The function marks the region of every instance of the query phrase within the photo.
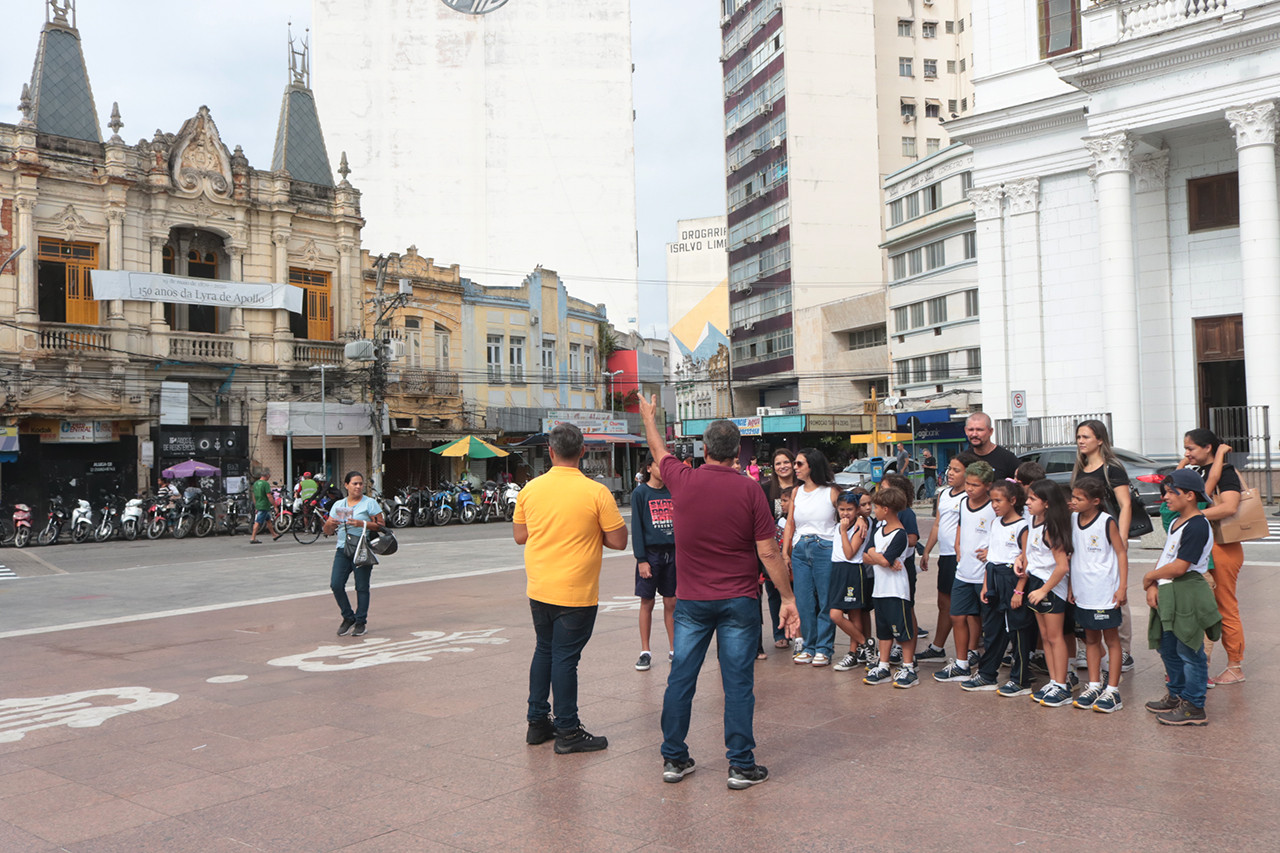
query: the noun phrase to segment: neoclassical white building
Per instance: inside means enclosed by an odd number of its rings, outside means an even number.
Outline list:
[[[984,407],[996,417],[1009,416],[1011,391],[1025,391],[1030,416],[1110,411],[1117,445],[1150,453],[1173,453],[1180,445],[1181,432],[1208,423],[1214,407],[1267,406],[1273,419],[1280,416],[1280,221],[1277,208],[1276,100],[1280,95],[1280,3],[1273,0],[1102,0],[1081,10],[1077,0],[1012,3],[975,0],[974,16],[977,113],[949,124],[951,134],[974,148],[973,205],[976,213]]]

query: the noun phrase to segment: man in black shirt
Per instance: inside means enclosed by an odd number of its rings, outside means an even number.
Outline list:
[[[989,416],[982,412],[975,412],[966,419],[965,433],[971,449],[981,460],[991,465],[997,479],[1012,479],[1019,464],[1017,456],[1010,451],[995,444],[992,439],[993,425]]]

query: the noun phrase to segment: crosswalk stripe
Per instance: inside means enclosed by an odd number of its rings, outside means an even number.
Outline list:
[[[18,576],[9,568],[3,564],[0,564],[0,579],[17,578]]]

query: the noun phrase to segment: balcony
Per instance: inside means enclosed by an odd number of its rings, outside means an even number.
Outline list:
[[[41,352],[58,353],[97,353],[105,357],[110,351],[110,331],[90,326],[48,323],[41,323],[38,334],[38,347]]]
[[[398,378],[390,382],[388,389],[391,394],[410,396],[446,396],[455,397],[460,395],[460,379],[457,373],[445,371],[407,369],[398,371]]]
[[[1229,12],[1227,0],[1103,0],[1082,11],[1082,30],[1085,49],[1091,49],[1168,31],[1197,22],[1222,18]]]
[[[185,332],[170,332],[169,337],[169,357],[175,359],[212,362],[235,362],[235,340],[223,335]]]
[[[313,365],[317,364],[342,365],[344,358],[344,345],[339,343],[316,341],[297,341],[294,345],[293,363],[297,365]]]

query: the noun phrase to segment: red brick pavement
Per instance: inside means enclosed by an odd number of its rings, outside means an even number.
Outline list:
[[[713,659],[705,667],[689,742],[699,770],[677,786],[660,781],[659,724],[667,643],[658,622],[653,670],[636,673],[636,610],[603,611],[581,667],[582,720],[611,743],[604,753],[562,756],[523,743],[527,669],[532,637],[520,572],[375,589],[368,636],[336,638],[337,612],[328,596],[7,639],[0,671],[0,739],[13,737],[38,714],[20,700],[131,686],[178,698],[87,727],[50,726],[0,744],[0,851],[219,851],[690,850],[1082,850],[1274,849],[1280,833],[1280,743],[1273,720],[1277,634],[1256,603],[1277,597],[1271,568],[1242,576],[1250,649],[1247,684],[1210,692],[1211,726],[1198,730],[1158,727],[1141,703],[1162,693],[1162,670],[1154,653],[1136,649],[1139,665],[1122,686],[1126,708],[1116,715],[1035,706],[932,682],[930,667],[916,690],[863,686],[857,674],[794,666],[782,651],[758,665],[756,727],[759,759],[773,774],[766,785],[742,792],[726,790],[719,687]],[[602,594],[610,600],[631,594],[629,557],[608,558]],[[351,667],[378,651],[401,662]],[[118,697],[84,697],[91,706],[128,704]],[[242,680],[209,683],[215,676],[245,676]]]

